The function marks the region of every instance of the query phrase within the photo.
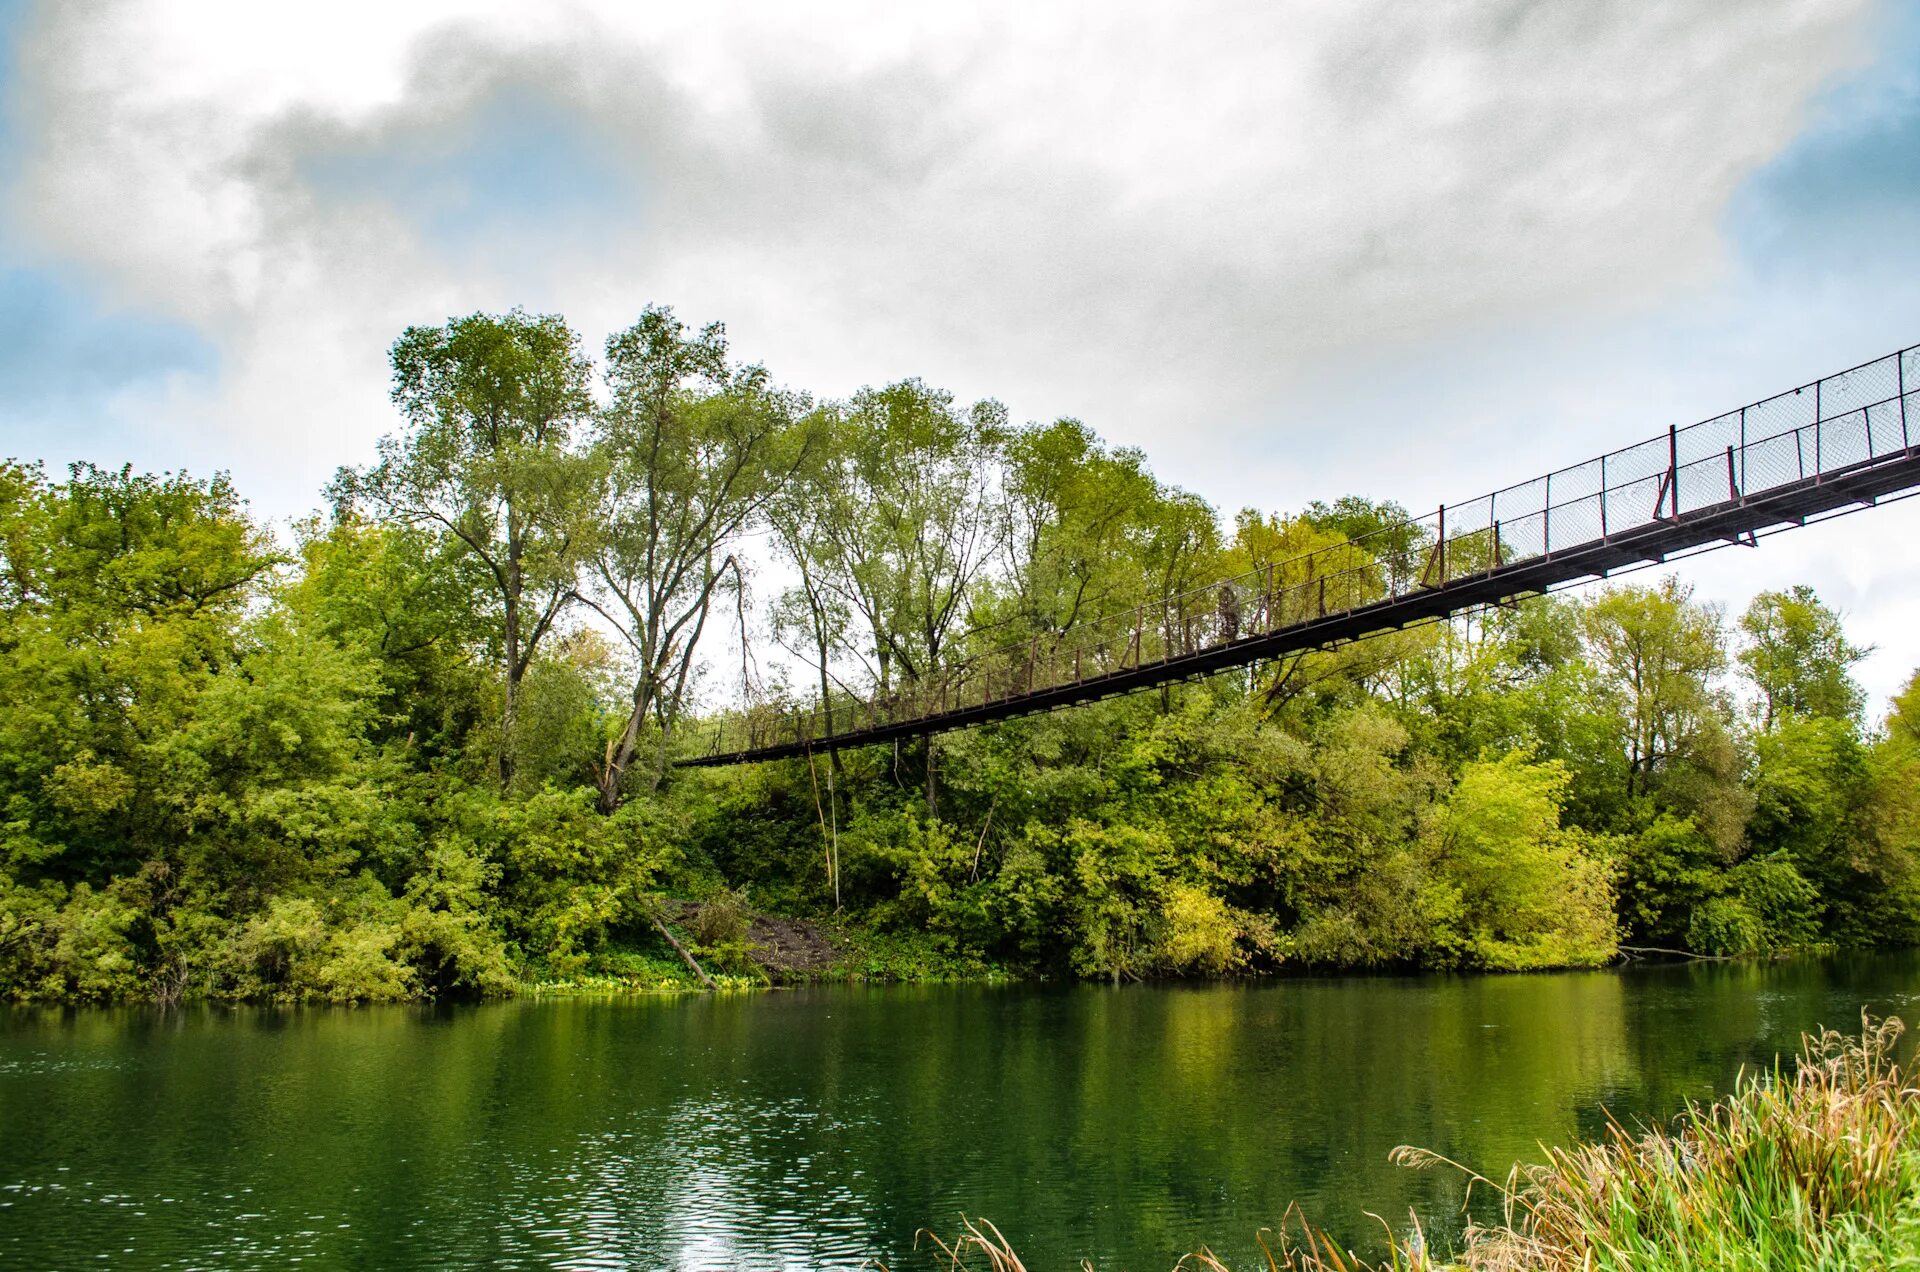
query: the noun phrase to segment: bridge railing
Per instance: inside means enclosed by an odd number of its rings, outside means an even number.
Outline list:
[[[865,697],[843,695],[823,704],[764,703],[704,722],[691,738],[702,754],[725,755],[782,745],[810,744],[1058,689],[1120,672],[1177,662],[1209,650],[1600,542],[1665,520],[1909,453],[1920,430],[1920,345],[1724,414],[1435,512],[1123,611],[956,660],[931,674]]]

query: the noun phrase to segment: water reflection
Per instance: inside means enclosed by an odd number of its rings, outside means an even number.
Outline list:
[[[1460,1180],[1388,1166],[1388,1149],[1412,1141],[1495,1174],[1549,1142],[1595,1132],[1605,1115],[1659,1117],[1724,1088],[1741,1065],[1765,1062],[1817,1022],[1852,1023],[1862,1007],[1913,1014],[1920,960],[1897,958],[1523,977],[1335,980],[1172,988],[826,990],[697,1000],[521,1003],[458,1010],[16,1011],[0,1017],[0,1262],[21,1266],[278,1266],[855,1267],[876,1258],[898,1269],[933,1265],[911,1247],[921,1226],[954,1227],[960,1214],[991,1216],[1036,1266],[1162,1267],[1201,1243],[1246,1262],[1256,1232],[1296,1201],[1358,1245],[1372,1239],[1364,1211],[1456,1230]]]

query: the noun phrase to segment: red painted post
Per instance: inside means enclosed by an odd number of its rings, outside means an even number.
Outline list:
[[[1748,448],[1747,425],[1747,407],[1743,406],[1740,411],[1739,468],[1742,479],[1744,476],[1746,453]]]
[[[1669,470],[1669,489],[1672,508],[1671,519],[1677,521],[1680,515],[1680,494],[1678,486],[1677,445],[1677,427],[1670,424],[1669,433],[1670,465]]]

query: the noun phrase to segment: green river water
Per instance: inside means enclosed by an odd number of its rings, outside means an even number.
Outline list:
[[[1661,1117],[1726,1089],[1741,1066],[1769,1062],[1815,1024],[1854,1025],[1862,1008],[1920,1017],[1920,955],[1505,977],[1353,978],[1171,987],[830,988],[701,998],[531,1001],[434,1009],[0,1009],[0,1265],[9,1268],[555,1267],[616,1268],[938,1267],[915,1231],[952,1232],[962,1214],[993,1219],[1037,1272],[1093,1259],[1100,1268],[1162,1269],[1201,1244],[1247,1267],[1258,1228],[1279,1223],[1290,1200],[1357,1247],[1375,1241],[1371,1210],[1403,1228],[1411,1211],[1440,1234],[1459,1230],[1460,1180],[1388,1164],[1394,1145],[1418,1143],[1497,1175],[1538,1144],[1594,1134],[1606,1117]]]

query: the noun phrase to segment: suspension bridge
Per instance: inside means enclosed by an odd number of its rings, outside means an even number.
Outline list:
[[[678,764],[714,766],[801,756],[814,751],[894,742],[1081,704],[1404,628],[1529,595],[1762,537],[1920,491],[1920,346],[1913,346],[1746,406],[1471,500],[1052,634],[976,654],[883,695],[819,702],[808,708],[755,707],[715,720],[697,734],[700,750]]]

